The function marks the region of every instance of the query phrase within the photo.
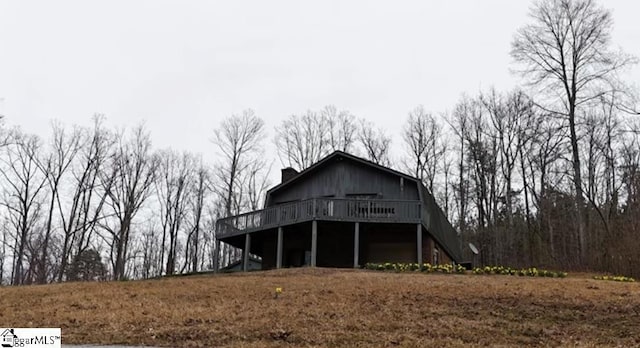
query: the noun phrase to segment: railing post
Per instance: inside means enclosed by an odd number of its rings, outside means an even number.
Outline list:
[[[312,223],[311,253],[311,267],[316,267],[317,255],[317,220],[313,220]],[[315,199],[314,202],[315,204]]]
[[[283,244],[283,227],[279,226],[281,227],[278,227],[277,238],[277,247],[276,264],[276,268],[278,269],[282,268],[282,264]]]
[[[419,268],[422,269],[423,261],[423,257],[422,252],[423,254],[422,245],[422,227],[421,223],[417,223],[419,224],[416,224],[417,228],[416,232],[417,232],[416,238],[417,242],[417,263],[419,264]]]
[[[251,240],[251,236],[248,232],[245,235],[245,247],[243,251],[243,271],[246,272],[248,271],[250,258],[249,259]]]
[[[359,265],[359,232],[360,228],[359,222],[355,222],[354,239],[354,252],[353,267],[358,269]]]
[[[317,211],[317,202],[316,198],[313,198],[313,205],[312,216],[314,219],[318,216]]]

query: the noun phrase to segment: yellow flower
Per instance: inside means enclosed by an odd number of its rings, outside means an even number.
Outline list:
[[[280,287],[276,287],[275,290],[276,293],[278,294],[282,293],[282,288]]]

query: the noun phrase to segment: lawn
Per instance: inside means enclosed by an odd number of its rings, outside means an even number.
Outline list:
[[[570,275],[565,279],[506,276],[424,274],[330,269],[292,269],[237,274],[205,275],[124,282],[76,283],[0,288],[0,321],[3,325],[17,327],[62,327],[63,343],[97,343],[186,347],[380,347],[567,346],[593,347],[608,346],[640,346],[640,284],[595,280],[587,275]],[[282,293],[275,299],[276,287],[282,288]]]

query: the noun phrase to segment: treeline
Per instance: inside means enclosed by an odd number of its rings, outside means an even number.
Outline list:
[[[70,280],[91,280],[145,278],[177,273],[195,272],[213,269],[215,253],[215,223],[218,218],[262,208],[265,192],[271,185],[269,179],[275,159],[264,151],[267,142],[265,122],[250,109],[222,120],[213,132],[211,151],[216,152],[216,162],[206,163],[199,154],[152,148],[150,133],[142,126],[126,129],[105,128],[105,116],[94,116],[92,127],[66,126],[54,121],[47,139],[23,132],[19,127],[0,127],[0,283],[17,285]],[[321,111],[291,116],[276,129],[289,129],[275,136],[283,163],[303,169],[334,150],[364,153],[378,162],[388,164],[389,137],[382,131],[344,111],[328,106]],[[239,259],[242,252],[222,243],[219,262],[223,266]]]
[[[170,150],[154,151],[151,147],[150,135],[141,126],[124,132],[104,128],[102,117],[96,117],[92,128],[73,127],[68,128],[54,122],[50,137],[46,142],[17,128],[6,130],[0,157],[1,193],[0,199],[2,224],[0,259],[0,279],[3,283],[18,284],[44,283],[53,281],[143,277],[176,271],[176,236],[179,231],[187,233],[180,251],[185,261],[178,270],[190,270],[202,268],[205,262],[204,251],[212,236],[201,232],[208,222],[194,220],[206,207],[198,201],[205,193],[203,187],[208,170],[199,157],[186,153],[180,154]]]
[[[489,90],[461,97],[448,111],[435,114],[418,105],[406,115],[401,135],[393,136],[371,122],[333,106],[289,116],[274,127],[275,135],[269,140],[265,121],[249,109],[221,120],[213,132],[211,151],[216,153],[216,162],[206,163],[200,155],[152,148],[150,134],[141,126],[126,130],[106,129],[103,117],[95,116],[92,127],[65,126],[53,122],[50,135],[44,140],[11,127],[0,127],[0,283],[16,285],[71,280],[146,278],[168,274],[210,270],[214,264],[216,219],[260,208],[276,163],[302,170],[335,150],[346,151],[418,177],[432,193],[459,232],[465,257],[472,260],[468,242],[479,247],[478,263],[523,267],[533,266],[569,270],[598,270],[638,277],[640,264],[640,125],[634,90],[620,78],[625,69],[637,63],[635,58],[610,49],[611,13],[590,0],[542,0],[533,4],[530,22],[515,34],[511,54],[524,86],[510,91]],[[222,243],[221,265],[237,260],[239,251]],[[264,152],[269,143],[277,148],[277,155]]]

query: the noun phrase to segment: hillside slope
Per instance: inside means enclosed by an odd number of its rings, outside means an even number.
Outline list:
[[[640,284],[599,281],[577,276],[562,279],[467,275],[403,274],[331,269],[296,269],[225,275],[181,277],[143,281],[96,283],[76,283],[0,288],[0,320],[3,325],[18,327],[62,327],[63,343],[91,343],[136,344],[178,347],[216,347],[220,346],[261,347],[302,346],[306,347],[485,346],[640,346]],[[276,286],[283,288],[280,297],[274,298]]]

